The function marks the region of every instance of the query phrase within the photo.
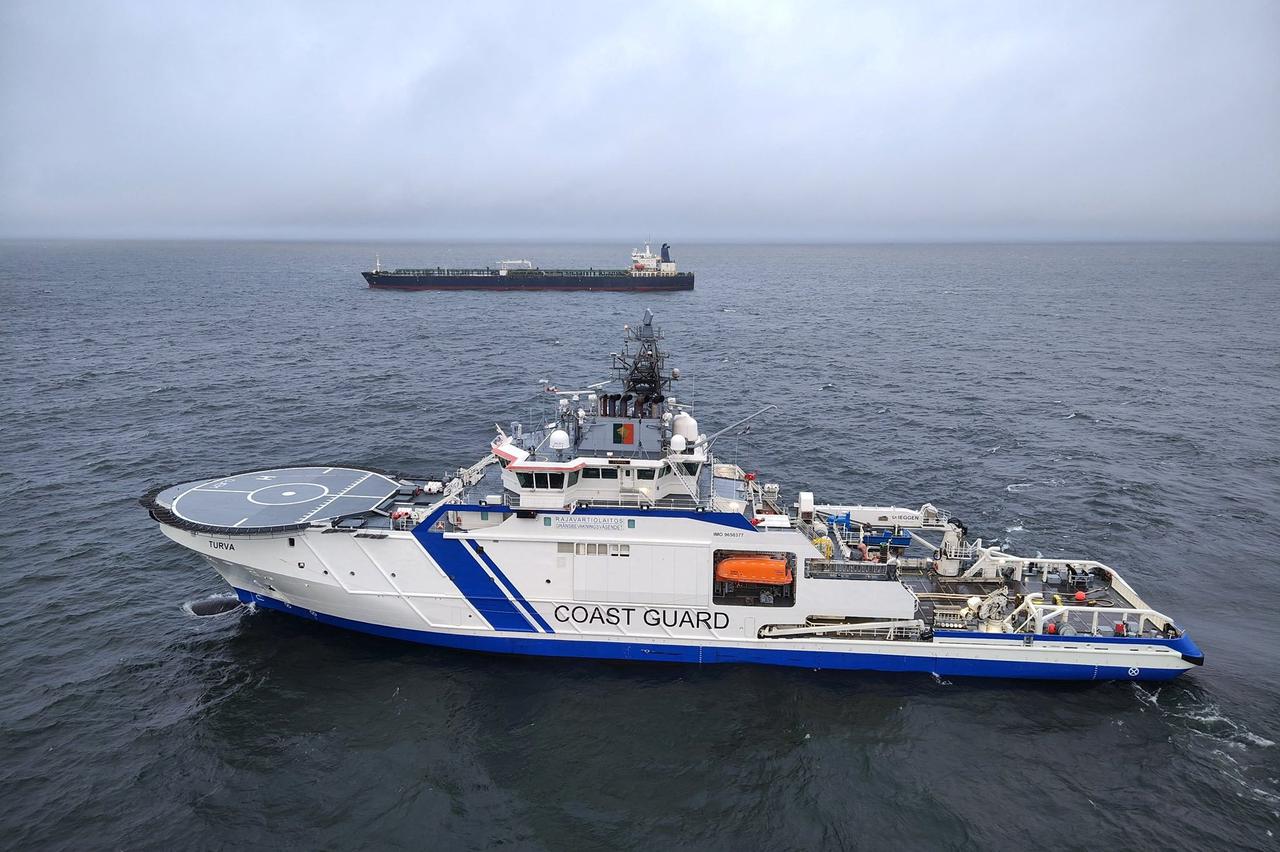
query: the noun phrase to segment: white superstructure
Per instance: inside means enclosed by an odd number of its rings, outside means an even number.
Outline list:
[[[656,255],[652,252],[650,244],[646,242],[644,250],[634,249],[631,253],[631,274],[636,276],[655,275],[671,276],[676,274],[677,266],[670,258],[670,246],[665,243],[661,246],[661,253]]]

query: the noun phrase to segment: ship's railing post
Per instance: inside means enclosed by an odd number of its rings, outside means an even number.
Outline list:
[[[1065,604],[1047,603],[1038,600],[1025,603],[1010,614],[1010,620],[1024,608],[1029,608],[1031,618],[1025,619],[1014,630],[1019,632],[1033,621],[1035,633],[1043,633],[1048,623],[1060,620],[1066,625],[1072,625],[1073,616],[1083,617],[1091,636],[1099,635],[1101,619],[1104,615],[1126,625],[1126,631],[1131,619],[1135,620],[1134,635],[1140,637],[1147,623],[1157,630],[1164,630],[1173,625],[1172,619],[1157,611],[1141,607],[1105,607],[1071,606]]]

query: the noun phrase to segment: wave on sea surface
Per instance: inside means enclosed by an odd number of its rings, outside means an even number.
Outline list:
[[[1257,733],[1225,713],[1218,703],[1200,694],[1196,688],[1179,684],[1154,688],[1135,683],[1131,686],[1142,705],[1156,709],[1178,734],[1191,738],[1200,738],[1207,741],[1208,749],[1196,749],[1199,754],[1212,756],[1218,764],[1219,771],[1240,787],[1242,792],[1259,802],[1274,807],[1280,806],[1280,779],[1270,777],[1265,765],[1270,761],[1248,760],[1247,755],[1276,747],[1276,741]]]

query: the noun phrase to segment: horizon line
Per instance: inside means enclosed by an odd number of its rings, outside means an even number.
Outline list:
[[[753,237],[690,238],[675,243],[685,245],[764,246],[823,246],[1028,245],[1259,245],[1280,244],[1280,233],[1273,237],[1039,237],[969,238],[875,238],[857,239]],[[395,245],[493,244],[498,243],[561,245],[628,245],[653,244],[654,240],[631,241],[597,236],[578,238],[477,236],[440,238],[374,237],[222,236],[12,236],[0,234],[0,242],[21,243],[57,242],[72,243],[108,242],[115,243],[261,243]],[[659,238],[658,243],[670,241]]]

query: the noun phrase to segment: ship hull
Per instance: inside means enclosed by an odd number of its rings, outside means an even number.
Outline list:
[[[657,507],[582,506],[565,509],[512,509],[499,500],[471,504],[442,499],[406,521],[404,509],[365,516],[369,507],[421,496],[397,480],[365,469],[314,466],[250,472],[156,489],[141,500],[168,538],[204,557],[244,603],[355,631],[428,645],[515,655],[705,664],[746,663],[807,668],[1057,680],[1168,680],[1204,662],[1202,653],[1184,633],[1161,636],[1032,633],[944,629],[853,637],[822,633],[825,613],[908,624],[919,608],[916,596],[889,571],[848,577],[800,574],[790,603],[718,596],[714,585],[715,553],[798,552],[797,560],[821,555],[803,533],[792,528],[761,528],[737,512]]]
[[[1087,641],[1038,636],[1029,644],[1025,634],[940,633],[928,641],[839,640],[811,638],[777,639],[705,635],[697,637],[655,633],[592,632],[611,628],[566,624],[558,615],[581,604],[571,599],[559,602],[521,594],[517,570],[501,574],[510,589],[491,591],[503,598],[484,602],[463,582],[463,575],[441,577],[431,596],[413,599],[348,586],[368,570],[377,544],[357,545],[345,535],[328,536],[361,557],[345,562],[329,552],[321,563],[329,567],[317,577],[314,569],[295,571],[283,567],[281,542],[236,541],[237,551],[255,555],[243,561],[203,554],[243,603],[259,609],[285,613],[330,626],[391,639],[460,650],[527,656],[699,664],[755,664],[812,669],[930,674],[934,676],[1090,681],[1110,680],[1166,681],[1194,668],[1199,651],[1190,639],[1148,640],[1090,637]],[[535,616],[527,628],[511,629],[512,621],[500,622],[495,614],[506,605]],[[392,578],[392,564],[406,565],[391,554],[378,553],[375,559]],[[190,534],[167,531],[171,538],[189,547],[198,543]],[[426,623],[438,618],[447,620],[451,611],[458,626]],[[733,634],[737,617],[723,633]],[[305,549],[316,557],[320,554],[309,544]]]
[[[370,288],[376,289],[410,291],[451,290],[610,292],[657,292],[686,291],[694,289],[694,273],[678,273],[667,275],[633,275],[623,269],[615,274],[592,270],[585,274],[526,272],[505,275],[483,272],[455,275],[444,273],[413,274],[371,271],[362,273]]]
[[[452,649],[523,656],[697,664],[751,664],[812,669],[930,674],[934,676],[1073,681],[1169,681],[1193,667],[1181,660],[1137,657],[1134,647],[1118,648],[1093,660],[1070,648],[1054,648],[1034,659],[1026,652],[1022,636],[1010,636],[1003,641],[987,636],[986,647],[932,644],[908,654],[905,649],[876,647],[886,643],[867,642],[867,651],[814,649],[817,643],[786,640],[758,641],[751,647],[726,643],[687,644],[642,637],[559,638],[550,636],[425,630],[353,619],[295,605],[232,586],[242,603],[369,635]],[[793,646],[780,648],[780,641]]]

